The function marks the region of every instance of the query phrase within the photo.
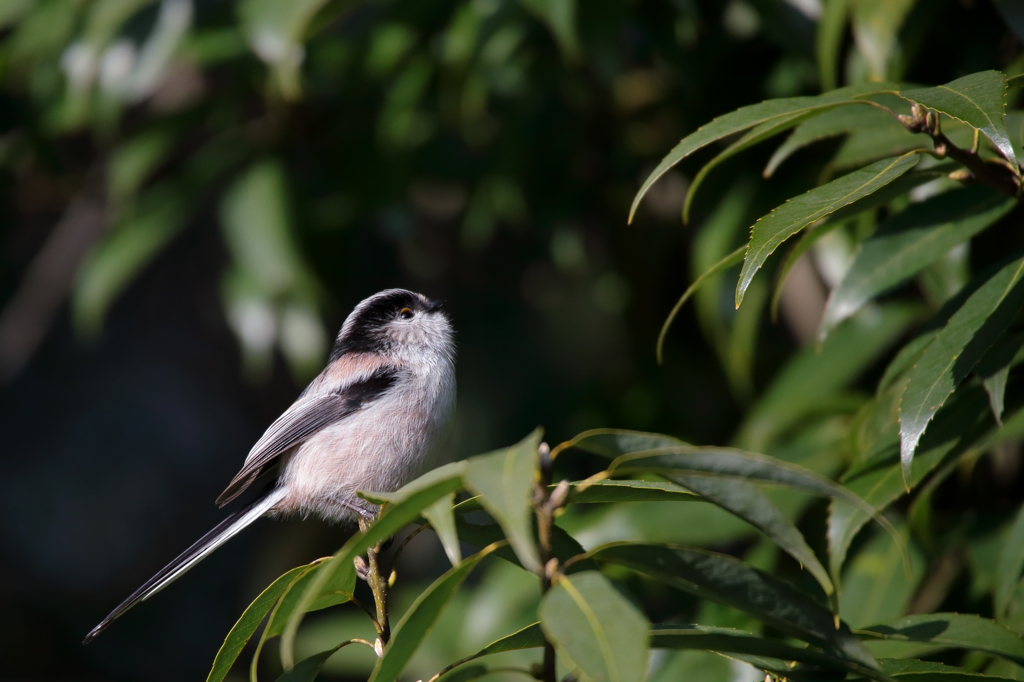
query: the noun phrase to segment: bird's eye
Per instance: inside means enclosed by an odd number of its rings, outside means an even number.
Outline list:
[[[414,315],[412,311],[408,308],[403,308],[400,312],[400,317],[406,320],[411,319]]]

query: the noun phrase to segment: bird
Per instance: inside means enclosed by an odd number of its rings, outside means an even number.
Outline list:
[[[455,407],[456,384],[454,331],[442,303],[405,289],[386,289],[360,302],[345,320],[334,343],[326,365],[285,412],[272,423],[250,451],[242,467],[216,501],[222,508],[251,488],[264,487],[253,499],[220,523],[140,587],[86,635],[86,644],[132,607],[156,594],[260,517],[315,516],[330,522],[373,521],[378,508],[357,496],[357,490],[392,492],[445,460],[445,446]]]

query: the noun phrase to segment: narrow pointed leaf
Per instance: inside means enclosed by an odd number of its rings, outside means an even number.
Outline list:
[[[1001,621],[1005,620],[1010,603],[1024,570],[1024,506],[1022,506],[1008,532],[1001,551],[996,571],[994,597],[995,614],[996,620]]]
[[[720,164],[739,153],[757,144],[791,128],[807,118],[810,114],[806,112],[798,112],[793,114],[777,117],[763,123],[749,130],[737,140],[702,167],[689,186],[683,205],[682,216],[684,224],[689,223],[690,209],[697,190],[711,171]],[[843,107],[843,109],[861,109],[864,107]]]
[[[958,667],[941,664],[936,662],[911,659],[879,659],[883,671],[893,679],[905,682],[983,682],[988,679],[998,682],[1008,679],[987,674],[974,673]]]
[[[642,682],[646,675],[650,632],[650,623],[599,571],[587,571],[559,577],[555,585],[544,597],[538,610],[544,632],[561,652],[593,682]]]
[[[465,542],[473,546],[482,548],[507,539],[499,524],[483,524],[469,523],[458,517],[456,523],[460,537]],[[552,550],[553,556],[563,562],[585,553],[584,548],[567,532],[556,524],[552,529]],[[507,544],[503,544],[492,552],[495,556],[526,570],[516,553]]]
[[[892,84],[880,83],[870,83],[838,89],[815,97],[799,97],[770,100],[741,108],[717,118],[686,137],[661,161],[644,182],[637,194],[631,207],[629,221],[631,221],[641,200],[653,184],[670,169],[692,153],[713,142],[773,119],[807,111],[824,110],[845,104],[861,103],[857,100],[881,93],[896,93],[896,88]]]
[[[911,169],[919,161],[919,153],[909,153],[902,156],[883,160],[830,182],[789,200],[772,211],[754,224],[751,237],[736,292],[736,306],[740,306],[745,292],[756,273],[775,249],[791,236],[818,220],[877,191]]]
[[[840,615],[852,628],[862,627],[905,614],[923,576],[925,563],[921,553],[915,549],[911,542],[906,524],[900,524],[898,528],[903,539],[901,544],[886,534],[876,533],[867,544],[863,546],[843,572],[840,590]],[[910,571],[904,571],[903,552],[909,550],[911,554]]]
[[[832,613],[805,594],[787,584],[732,557],[700,549],[676,546],[633,543],[613,543],[595,549],[586,556],[600,563],[609,562],[625,566],[689,593],[735,608],[790,635],[826,648],[852,662],[870,669],[878,667],[871,655],[844,624],[837,627]]]
[[[904,90],[899,93],[901,97],[959,120],[981,131],[996,145],[1005,158],[1016,167],[1017,161],[1004,124],[1003,117],[1005,107],[1006,77],[1000,71],[990,70],[968,75],[941,86],[926,88]]]
[[[913,456],[922,435],[935,414],[964,377],[968,375],[986,351],[1005,330],[1024,303],[1024,258],[1017,258],[994,273],[969,297],[925,350],[920,360],[909,373],[907,386],[900,405],[901,460],[904,481],[909,483]]]
[[[553,452],[559,452],[569,448],[576,448],[611,459],[614,459],[624,454],[666,447],[684,446],[688,444],[678,438],[658,433],[618,429],[603,428],[585,431],[558,446]]]
[[[332,655],[345,646],[358,643],[353,641],[346,641],[331,649],[320,652],[300,661],[277,678],[277,682],[314,682],[323,666]]]
[[[911,489],[915,488],[927,475],[943,464],[957,459],[970,451],[974,443],[990,430],[991,420],[986,399],[980,390],[966,391],[960,390],[944,409],[941,417],[922,440],[909,483]],[[857,495],[879,513],[906,493],[899,458],[899,433],[894,427],[888,439],[875,447],[879,455],[853,468],[842,480],[843,486],[851,493]],[[827,537],[829,550],[830,571],[834,580],[838,578],[851,542],[870,517],[863,510],[841,499],[835,499],[831,505]],[[886,403],[883,409],[895,416]]]
[[[263,591],[246,609],[228,634],[216,656],[210,673],[207,678],[207,682],[220,682],[225,679],[232,665],[267,614],[285,591],[300,574],[308,570],[310,566],[299,566],[282,575]]]
[[[542,435],[539,429],[516,445],[491,454],[478,456],[467,460],[464,478],[467,488],[481,497],[481,504],[499,523],[521,563],[529,570],[536,572],[540,570],[540,561],[531,526],[531,501],[538,446]]]
[[[738,629],[698,625],[682,625],[660,624],[654,626],[651,633],[651,649],[704,650],[730,654],[767,657],[785,662],[779,671],[792,670],[790,662],[797,662],[830,670],[875,676],[877,672],[866,666],[818,649],[796,646],[782,641],[759,636]]]
[[[841,49],[849,14],[850,0],[825,0],[816,30],[815,50],[818,66],[820,83],[823,91],[830,91],[836,87],[836,73]]]
[[[845,276],[829,297],[819,331],[819,337],[822,341],[839,322],[849,317],[874,297],[907,280],[960,244],[999,220],[1016,205],[1016,201],[986,187],[976,186],[947,192],[911,206],[883,223],[873,235],[860,245]]]
[[[447,680],[445,674],[467,663],[485,656],[511,651],[543,647],[545,642],[541,624],[537,622],[493,642],[474,654],[458,661],[448,666],[427,682],[433,682],[438,679]]]
[[[772,155],[763,172],[764,178],[769,178],[782,163],[797,151],[816,142],[841,135],[868,130],[886,130],[897,127],[910,137],[910,135],[898,120],[882,108],[854,107],[841,107],[819,114],[800,124],[786,140]],[[921,147],[927,142],[922,140]]]
[[[455,566],[462,561],[461,549],[452,508],[454,493],[437,501],[425,509],[423,513],[440,539],[451,564]]]
[[[682,486],[667,482],[631,480],[607,480],[588,484],[586,487],[574,486],[570,488],[570,502],[579,503],[661,502],[666,501],[678,502],[701,501],[701,497]]]
[[[679,299],[664,322],[658,337],[656,348],[656,357],[659,364],[663,364],[663,346],[668,331],[682,307],[687,301],[703,284],[722,272],[742,261],[746,250],[746,246],[741,246],[703,273],[690,285]]]
[[[924,642],[945,648],[957,648],[983,652],[1010,660],[1020,665],[1024,664],[1024,641],[1019,634],[1000,624],[973,614],[935,613],[905,616],[875,625],[858,632],[866,641],[875,638],[898,641]]]
[[[316,564],[289,585],[272,611],[263,635],[264,640],[280,635],[283,631],[296,606],[321,566]],[[307,608],[307,613],[350,601],[354,593],[356,578],[354,564],[350,564],[339,567],[322,587],[319,594]]]
[[[1004,333],[985,354],[978,363],[975,371],[982,380],[986,391],[993,414],[998,424],[1002,425],[1002,416],[1005,406],[1004,402],[1006,386],[1011,367],[1020,361],[1021,350],[1024,346],[1024,335],[1018,334]]]
[[[493,545],[467,558],[461,563],[448,571],[438,579],[418,597],[395,628],[390,641],[385,647],[383,654],[379,659],[368,682],[394,682],[399,677],[418,647],[440,616],[443,609],[471,571],[476,567],[481,560],[495,549]]]
[[[754,486],[733,478],[719,478],[704,476],[671,475],[672,480],[700,495],[704,499],[726,510],[754,526],[811,573],[829,600],[833,612],[838,613],[839,609],[838,595],[827,572],[798,529],[766,495]]]

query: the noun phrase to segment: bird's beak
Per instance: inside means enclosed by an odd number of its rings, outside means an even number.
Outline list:
[[[445,306],[445,301],[433,300],[428,302],[427,307],[428,312],[435,312],[440,310]]]

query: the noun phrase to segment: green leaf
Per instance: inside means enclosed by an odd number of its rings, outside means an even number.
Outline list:
[[[469,557],[445,573],[420,595],[408,610],[395,628],[391,637],[368,682],[393,682],[398,678],[421,643],[440,616],[443,609],[471,571],[481,560],[495,549],[493,545]]]
[[[460,544],[455,523],[455,519],[452,507],[454,493],[447,497],[441,498],[425,509],[423,513],[440,539],[447,555],[453,567],[460,563],[462,559]]]
[[[170,133],[161,130],[143,133],[125,143],[112,153],[107,169],[107,192],[112,202],[120,204],[135,195],[156,168],[166,157],[174,142],[174,137]]]
[[[319,569],[319,564],[312,567],[293,581],[287,588],[272,611],[261,640],[266,640],[282,634],[294,610]],[[340,567],[321,588],[319,594],[307,608],[308,613],[351,601],[354,592],[356,579],[354,564],[348,564]]]
[[[983,186],[975,186],[943,193],[923,202],[914,204],[884,222],[873,235],[860,245],[845,276],[829,297],[819,331],[819,339],[824,340],[832,329],[878,295],[908,279],[961,243],[993,224],[1017,205],[1014,200]]]
[[[997,566],[995,583],[994,598],[995,616],[997,621],[1002,621],[1006,619],[1009,606],[1020,581],[1022,571],[1024,571],[1024,506],[1022,506],[1017,515],[1004,541]]]
[[[642,682],[646,674],[648,657],[650,625],[645,616],[640,612],[598,571],[586,571],[568,576],[560,576],[555,584],[542,600],[538,612],[544,632],[561,653],[594,682]]]
[[[894,679],[910,682],[981,682],[985,680],[1004,680],[1008,679],[987,674],[973,673],[961,668],[930,661],[925,661],[910,659],[879,659],[879,663],[885,673]]]
[[[220,682],[225,679],[235,661],[264,618],[285,591],[300,574],[308,570],[310,566],[299,566],[279,577],[258,596],[246,609],[227,635],[216,656],[210,672],[206,682]]]
[[[894,71],[891,65],[899,47],[898,33],[915,0],[860,0],[852,5],[852,26],[854,39],[859,52],[867,66],[870,79],[877,80],[884,78]]]
[[[692,153],[709,144],[732,134],[740,132],[770,120],[799,113],[827,109],[846,104],[863,104],[863,98],[880,93],[896,93],[894,85],[883,83],[871,83],[847,87],[814,97],[797,97],[770,100],[744,107],[717,118],[686,137],[663,159],[647,178],[634,199],[629,216],[630,223],[641,200],[653,184],[670,169]]]
[[[938,111],[963,122],[981,131],[993,142],[1007,160],[1016,168],[1017,162],[1003,119],[1005,105],[1006,79],[1003,73],[995,70],[989,70],[968,75],[941,86],[900,91],[899,95],[908,100]]]
[[[842,579],[840,597],[840,615],[852,628],[862,627],[891,618],[904,615],[924,573],[924,558],[911,543],[906,524],[899,524],[898,529],[903,540],[901,544],[886,534],[878,533],[857,553],[845,570]],[[911,551],[910,572],[904,571],[903,556],[909,546]]]
[[[798,126],[782,145],[777,148],[768,162],[763,172],[765,178],[771,177],[780,165],[797,151],[811,144],[831,137],[869,130],[874,131],[898,128],[906,135],[911,135],[893,115],[881,108],[855,107],[840,107],[817,115]],[[927,136],[921,135],[922,146],[926,145]]]
[[[910,371],[900,407],[901,461],[904,482],[909,485],[911,466],[918,442],[932,418],[960,382],[970,371],[1010,323],[1013,317],[1024,303],[1024,285],[1020,284],[1024,271],[1024,258],[1018,258],[998,269],[995,274],[987,273],[979,277],[985,281],[974,291],[925,350],[920,360]]]
[[[1024,664],[1024,642],[1019,634],[1000,624],[973,614],[935,613],[911,615],[893,619],[857,632],[866,640],[876,638],[895,641],[924,642],[944,648],[954,648],[978,651],[1001,657],[1019,664]]]
[[[670,545],[655,545],[635,543],[614,543],[597,548],[585,555],[595,561],[620,564],[689,593],[739,610],[794,637],[828,648],[848,661],[869,670],[877,667],[871,655],[844,624],[837,627],[833,614],[808,596],[789,585],[732,557],[704,550]]]
[[[721,260],[698,277],[687,289],[676,303],[663,324],[656,345],[656,357],[659,364],[663,364],[663,346],[668,331],[682,307],[691,296],[705,283],[720,273],[741,262],[746,250],[746,246],[741,246]]]
[[[507,539],[499,524],[484,524],[468,523],[458,517],[456,523],[461,539],[472,546],[484,547]],[[566,531],[555,524],[552,529],[552,548],[553,556],[564,562],[585,552],[582,546]],[[508,546],[504,545],[493,551],[496,556],[526,570],[516,554]]]
[[[700,501],[700,497],[681,486],[673,483],[636,480],[608,480],[589,483],[584,487],[577,483],[571,485],[569,499],[570,503],[615,503],[638,502],[679,502]]]
[[[991,422],[986,401],[980,390],[958,392],[944,409],[942,417],[922,440],[920,453],[916,456],[909,487],[914,488],[932,471],[945,462],[954,460],[970,450],[975,442],[987,431]],[[899,438],[897,429],[893,429],[890,437],[874,447],[879,454],[854,467],[842,480],[843,486],[851,493],[857,495],[877,511],[882,511],[906,492],[899,459]],[[830,561],[830,571],[835,581],[838,576],[851,542],[869,518],[862,509],[854,507],[843,500],[837,499],[832,502],[827,533]],[[881,408],[893,414],[887,402]]]
[[[736,306],[740,305],[746,290],[756,273],[775,249],[791,236],[816,221],[875,192],[911,169],[919,160],[918,153],[909,153],[902,156],[883,160],[830,182],[791,199],[757,221],[754,225],[736,292]]]
[[[511,651],[543,647],[545,641],[540,622],[536,622],[493,642],[474,654],[458,661],[448,666],[427,682],[433,682],[438,679],[450,680],[452,677],[444,677],[447,673],[464,664],[485,656]]]
[[[523,566],[534,572],[540,571],[540,561],[531,526],[532,494],[538,446],[542,437],[539,428],[515,446],[489,454],[466,459],[464,476],[466,487],[479,496],[484,507],[498,522]]]
[[[569,448],[576,448],[611,459],[615,458],[627,453],[637,452],[666,447],[684,446],[688,444],[674,437],[656,433],[619,429],[603,428],[585,431],[572,439],[561,444],[552,451],[552,457]]]
[[[294,638],[303,617],[339,570],[352,564],[353,560],[374,545],[385,540],[419,516],[425,508],[437,500],[463,487],[461,477],[454,474],[419,490],[398,503],[384,507],[377,519],[369,528],[352,536],[338,552],[321,566],[302,594],[282,632],[281,657],[285,668],[290,668],[294,660]]]
[[[844,323],[817,349],[810,347],[803,349],[786,363],[747,415],[734,441],[746,450],[763,451],[809,414],[820,414],[831,399],[875,362],[918,316],[916,309],[891,303],[876,310],[865,310]]]
[[[677,483],[698,494],[704,499],[726,510],[754,526],[811,573],[827,597],[834,612],[838,613],[839,605],[837,592],[827,572],[798,529],[766,495],[754,486],[733,478],[721,478],[665,474]]]
[[[774,666],[770,672],[792,672],[791,662],[797,662],[836,671],[877,674],[863,666],[838,656],[816,649],[796,646],[779,640],[771,639],[733,628],[697,625],[656,624],[651,631],[651,649],[705,650],[734,655],[741,659],[742,655],[776,659],[784,663],[780,666]]]
[[[839,57],[848,17],[851,0],[824,0],[821,15],[818,21],[816,33],[816,52],[821,88],[824,92],[832,90],[836,87],[836,74]]]
[[[331,649],[323,651],[300,661],[277,678],[277,682],[314,682],[322,667],[332,655],[345,646],[361,642],[350,640],[343,642]]]
[[[1006,385],[1010,368],[1023,359],[1021,351],[1024,346],[1024,335],[1006,332],[1000,337],[979,361],[975,369],[977,375],[982,379],[985,390],[989,397],[989,402],[995,419],[998,424],[1002,425],[1002,418]]]
[[[721,152],[713,159],[702,167],[691,183],[686,194],[682,211],[682,217],[684,224],[689,223],[690,209],[697,190],[711,171],[726,160],[755,145],[795,126],[812,114],[803,111],[771,119],[751,129]],[[863,107],[844,107],[844,109],[860,109]]]

